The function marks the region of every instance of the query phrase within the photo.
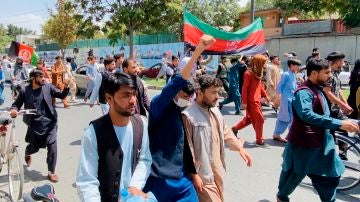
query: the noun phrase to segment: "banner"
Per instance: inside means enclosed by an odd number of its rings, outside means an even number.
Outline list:
[[[198,44],[200,39],[203,34],[212,35],[217,41],[209,49],[204,52],[204,54],[213,55],[221,55],[234,54],[251,55],[266,53],[265,38],[264,31],[263,31],[261,19],[259,18],[254,22],[248,26],[241,29],[235,32],[228,32],[220,30],[200,20],[185,10],[184,15],[184,41],[187,47],[191,47],[193,48]]]

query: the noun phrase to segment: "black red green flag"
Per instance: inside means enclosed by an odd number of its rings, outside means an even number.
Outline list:
[[[187,11],[184,11],[184,42],[187,47],[195,47],[198,43],[200,39],[203,34],[207,34],[212,36],[217,40],[209,49],[204,52],[204,54],[213,55],[239,54],[246,55],[252,55],[266,53],[265,38],[264,31],[262,27],[262,23],[260,18],[248,26],[238,30],[234,32],[227,32],[216,28],[200,20]]]
[[[35,66],[37,62],[38,58],[38,56],[33,47],[27,45],[14,41],[12,41],[11,46],[10,46],[8,55],[11,57],[22,57],[24,61],[24,62],[29,63]]]

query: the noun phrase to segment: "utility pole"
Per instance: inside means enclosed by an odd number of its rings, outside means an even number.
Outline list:
[[[255,0],[251,0],[251,23],[254,22],[255,12]]]

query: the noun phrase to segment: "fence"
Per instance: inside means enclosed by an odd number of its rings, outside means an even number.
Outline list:
[[[170,33],[162,33],[164,34],[142,35],[138,35],[134,36],[134,45],[159,44],[164,43],[171,43],[180,42],[177,38],[176,34]],[[71,44],[66,48],[68,49],[79,48],[93,48],[106,47],[110,46],[110,41],[107,39],[91,39],[87,40],[78,40]],[[50,43],[52,44],[42,44],[37,46],[36,50],[39,51],[49,51],[60,50],[59,46],[55,43]],[[127,41],[125,40],[121,40],[114,46],[124,46],[128,45]]]

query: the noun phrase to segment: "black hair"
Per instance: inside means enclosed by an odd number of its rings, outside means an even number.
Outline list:
[[[179,57],[174,55],[172,57],[172,61],[177,60],[175,59],[179,59]]]
[[[339,59],[343,59],[345,58],[345,54],[341,52],[335,51],[336,52],[332,52],[325,58],[329,61],[335,61]]]
[[[108,57],[104,59],[104,66],[106,66],[110,64],[114,61],[114,58],[110,57]]]
[[[116,73],[112,74],[109,74],[109,75],[104,84],[104,92],[109,94],[113,96],[120,88],[126,86],[135,89],[135,86],[133,81],[130,76],[124,73]]]
[[[307,74],[308,78],[311,75],[312,71],[316,71],[318,72],[324,69],[326,69],[330,68],[329,63],[327,60],[323,59],[322,59],[313,58],[309,60],[306,66]]]
[[[89,56],[88,56],[87,60],[97,59],[96,58],[96,57],[92,55],[91,55]]]
[[[301,61],[297,59],[289,59],[287,63],[287,64],[290,69],[290,65],[301,65]]]
[[[275,55],[271,55],[269,58],[271,62],[272,61],[276,58],[277,58],[279,57]]]
[[[234,63],[238,62],[238,59],[236,58],[234,58],[230,60],[230,63]]]
[[[200,89],[202,91],[206,90],[207,88],[214,87],[222,87],[223,85],[222,81],[219,79],[213,76],[207,75],[203,75],[199,77],[198,78],[198,89]]]
[[[312,52],[317,52],[321,49],[318,48],[313,48]]]
[[[195,90],[195,88],[193,84],[188,81],[186,86],[184,86],[181,90],[188,95],[191,96],[194,94]]]
[[[220,57],[221,61],[227,58],[224,56],[222,56]]]
[[[124,57],[124,54],[115,54],[114,56],[115,62],[122,57]]]
[[[56,56],[55,59],[58,60],[58,59],[62,59],[62,57],[60,56]]]
[[[36,76],[45,75],[44,72],[38,69],[35,69],[31,71],[29,75],[30,78],[35,78]]]
[[[131,61],[136,63],[136,60],[129,58],[127,59],[125,59],[122,64],[123,69],[124,68],[128,68],[130,60]]]
[[[66,57],[66,62],[70,63],[72,59],[71,57]]]

